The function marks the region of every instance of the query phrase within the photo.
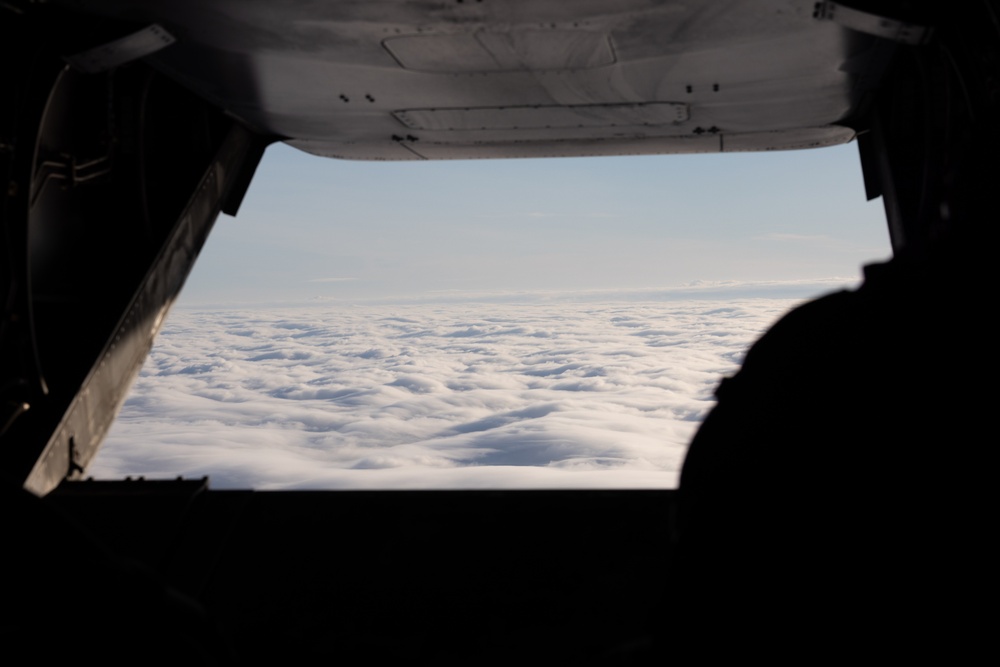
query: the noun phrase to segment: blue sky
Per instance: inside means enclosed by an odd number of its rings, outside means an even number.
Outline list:
[[[767,153],[433,162],[359,162],[318,158],[281,144],[269,147],[237,218],[220,217],[182,295],[182,305],[293,303],[321,299],[340,300],[412,298],[468,292],[501,294],[534,291],[663,289],[704,281],[784,281],[858,277],[861,264],[889,256],[889,247],[881,201],[866,202],[855,143],[831,148]]]

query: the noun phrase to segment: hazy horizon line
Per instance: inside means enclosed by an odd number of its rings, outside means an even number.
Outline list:
[[[647,301],[724,300],[739,298],[812,298],[828,291],[855,288],[861,281],[860,275],[851,278],[841,277],[810,279],[756,281],[695,281],[670,287],[588,289],[488,290],[435,290],[417,294],[374,297],[317,296],[284,300],[230,300],[210,299],[189,301],[181,297],[175,307],[185,310],[211,308],[272,308],[318,306],[332,304],[355,305],[408,305],[458,303],[522,303],[614,301],[633,302]]]

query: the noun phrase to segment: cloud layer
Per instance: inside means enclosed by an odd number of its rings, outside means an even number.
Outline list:
[[[236,311],[174,310],[89,474],[96,478],[210,476],[212,488],[301,489],[367,488],[667,488],[675,486],[687,443],[712,404],[712,392],[722,375],[735,371],[749,343],[798,299],[745,299],[740,300],[624,303],[592,303],[349,305]]]

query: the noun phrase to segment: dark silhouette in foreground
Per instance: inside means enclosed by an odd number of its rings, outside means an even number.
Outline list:
[[[802,660],[818,657],[973,658],[992,648],[987,607],[994,597],[996,549],[992,546],[996,361],[992,345],[996,288],[995,264],[1000,103],[1000,23],[995,3],[982,3],[961,14],[939,7],[926,17],[936,26],[934,42],[898,54],[891,80],[872,107],[872,134],[862,139],[861,150],[869,196],[884,195],[894,253],[892,261],[867,267],[859,289],[830,294],[789,312],[750,349],[740,372],[718,386],[718,402],[690,446],[681,476],[673,579],[676,589],[663,651],[688,658],[761,656]]]
[[[691,653],[732,655],[763,652],[791,657],[806,647],[826,653],[877,650],[889,655],[966,651],[983,638],[986,621],[973,603],[989,565],[990,522],[987,417],[991,412],[983,375],[992,355],[983,339],[992,329],[989,302],[974,303],[967,296],[984,278],[984,266],[950,250],[919,263],[900,259],[867,268],[865,282],[857,291],[832,294],[791,311],[751,348],[740,373],[719,385],[718,404],[693,440],[683,471],[679,495],[679,540],[675,576],[682,602],[677,608],[679,645]]]
[[[231,649],[200,602],[170,586],[152,566],[113,552],[106,543],[46,498],[38,498],[2,477],[0,491],[6,510],[2,528],[7,539],[14,538],[13,548],[7,550],[6,566],[18,574],[4,589],[4,619],[0,627],[0,635],[13,656],[21,659],[32,652],[47,664],[71,664],[87,651],[103,665],[227,665],[233,661]]]

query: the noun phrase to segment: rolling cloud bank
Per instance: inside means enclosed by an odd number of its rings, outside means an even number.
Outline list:
[[[735,371],[749,343],[801,298],[743,298],[739,299],[620,302],[451,303],[396,305],[363,304],[236,310],[173,310],[119,417],[88,474],[98,479],[138,476],[161,478],[209,476],[213,488],[299,489],[370,488],[674,488],[687,443],[713,403],[712,393],[721,376]]]

